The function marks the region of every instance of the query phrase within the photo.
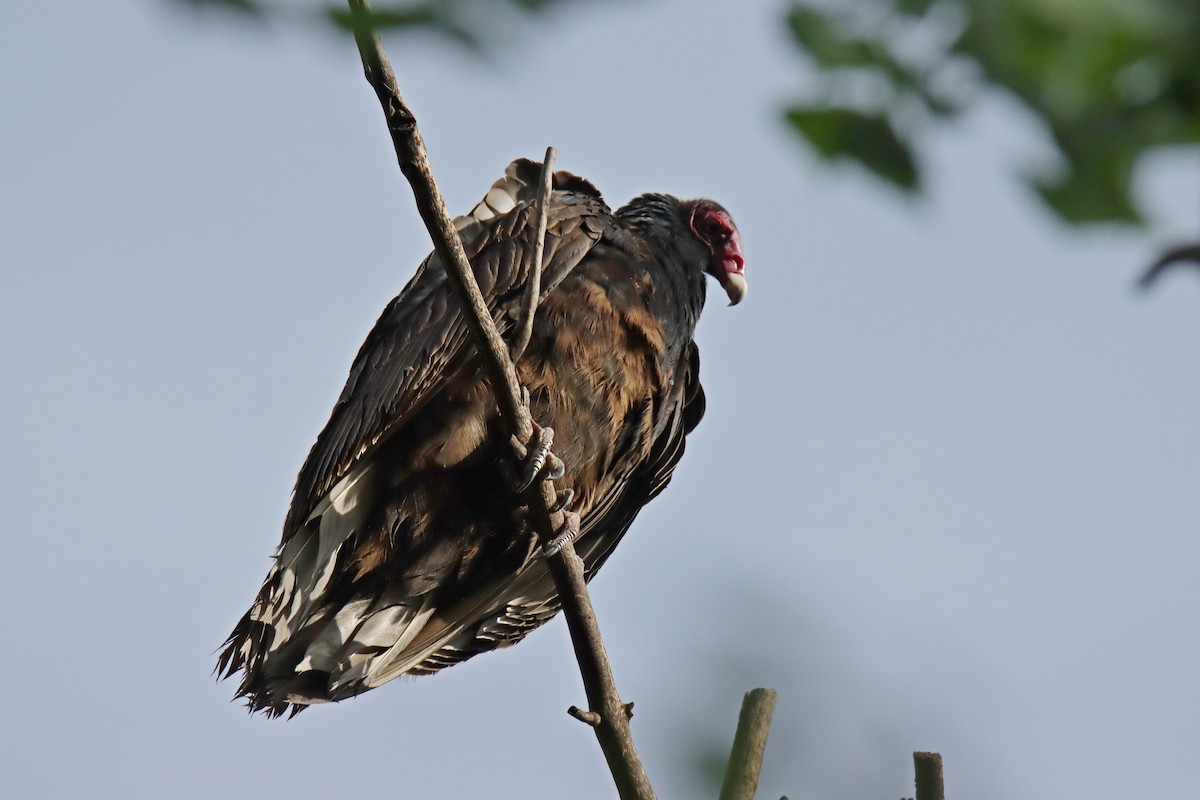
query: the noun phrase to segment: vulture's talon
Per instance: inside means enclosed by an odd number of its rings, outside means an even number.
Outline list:
[[[575,495],[574,489],[568,489],[558,492],[554,504],[547,510],[551,514],[565,510],[573,500]]]
[[[555,461],[559,467],[563,463],[551,453],[554,435],[553,429],[549,427],[541,427],[536,430],[535,441],[526,454],[522,470],[516,486],[517,493],[524,493],[542,473],[548,462],[553,466]]]
[[[566,469],[565,463],[552,452],[547,452],[545,461],[545,465],[542,477],[552,480],[557,480],[561,478],[565,475]]]
[[[578,538],[581,532],[580,517],[576,512],[564,512],[566,520],[556,533],[558,534],[543,548],[540,558],[547,558],[557,555],[565,545],[572,543]]]

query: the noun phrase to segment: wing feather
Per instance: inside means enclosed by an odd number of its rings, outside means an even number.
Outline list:
[[[379,669],[377,684],[403,673],[428,674],[463,661],[481,652],[515,643],[559,612],[561,606],[556,588],[544,562],[535,560],[514,580],[509,576],[449,609],[439,610],[429,619],[416,647],[403,654],[393,653],[395,661]],[[645,503],[665,490],[684,451],[687,435],[697,426],[705,411],[705,397],[699,378],[699,347],[689,343],[682,379],[681,400],[670,409],[648,457],[614,483],[595,503],[581,522],[581,535],[575,547],[584,564],[586,577],[590,580],[612,553]]]
[[[431,253],[405,289],[387,306],[355,358],[344,389],[299,474],[284,531],[285,542],[352,467],[429,400],[470,353],[469,334],[458,297],[449,284],[441,259]],[[514,162],[475,210],[457,223],[476,278],[503,334],[510,330],[517,316],[534,244],[533,188],[541,165],[523,160]],[[584,181],[567,173],[555,173],[555,189],[549,201],[543,272],[543,297],[586,256],[611,223],[610,212],[597,191]],[[514,205],[501,217],[483,217],[497,208],[496,193],[507,192]]]
[[[349,570],[352,543],[357,541],[383,479],[376,474],[372,451],[433,398],[473,354],[460,301],[448,282],[442,262],[435,254],[427,257],[403,291],[387,306],[355,358],[342,393],[299,474],[275,563],[252,607],[234,629],[219,659],[218,670],[227,675],[246,670],[239,693],[252,697],[252,705],[278,715],[288,704],[332,699],[376,685],[373,674],[421,634],[434,609],[432,595],[414,597],[386,590],[359,592]],[[533,200],[542,165],[524,160],[514,162],[471,213],[454,221],[478,282],[502,332],[509,330],[526,280],[535,237]],[[581,178],[556,172],[548,209],[548,231],[543,261],[543,297],[584,258],[614,222],[598,191]],[[323,682],[330,673],[339,676],[334,686]],[[451,446],[469,450],[469,440]],[[349,590],[342,600],[330,598]]]

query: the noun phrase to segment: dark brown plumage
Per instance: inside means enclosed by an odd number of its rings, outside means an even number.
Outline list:
[[[558,600],[544,562],[536,559],[537,539],[514,512],[522,505],[513,485],[513,457],[454,294],[436,255],[430,255],[401,294],[387,306],[353,363],[346,386],[300,472],[275,564],[251,608],[236,626],[220,656],[218,671],[225,676],[242,672],[238,695],[272,715],[358,694],[399,675],[429,673],[518,640],[558,612]],[[535,420],[558,431],[553,450],[568,466],[558,487],[575,491],[571,508],[582,517],[577,549],[590,577],[602,565],[643,505],[664,488],[705,406],[693,330],[705,300],[705,273],[716,276],[734,303],[746,293],[739,236],[727,212],[711,200],[681,201],[667,195],[643,195],[612,214],[590,182],[559,171],[549,205],[541,298],[529,347],[516,365]],[[514,329],[534,238],[532,200],[540,165],[523,160],[514,162],[471,214],[456,221],[468,258],[503,335]]]

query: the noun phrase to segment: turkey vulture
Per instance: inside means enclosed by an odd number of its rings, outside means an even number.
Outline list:
[[[453,290],[435,253],[384,311],[354,360],[345,387],[299,474],[274,565],[259,593],[224,645],[216,671],[225,678],[242,671],[237,695],[269,715],[354,696],[403,674],[425,675],[518,640],[556,614],[560,604],[536,537],[523,517],[513,451]],[[643,505],[663,490],[705,408],[693,331],[705,300],[706,274],[714,276],[735,305],[747,292],[739,234],[727,211],[711,200],[681,200],[665,194],[644,194],[612,213],[590,181],[559,171],[548,201],[542,291],[531,340],[515,366],[535,420],[559,432],[553,448],[568,468],[559,485],[581,519],[577,550],[589,579],[603,564]],[[479,284],[503,336],[516,328],[536,232],[534,202],[541,164],[518,159],[469,215],[454,221]]]

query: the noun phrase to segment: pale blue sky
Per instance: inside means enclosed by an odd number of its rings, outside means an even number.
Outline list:
[[[1158,158],[1139,174],[1139,190],[1157,221],[1150,235],[1071,232],[1048,218],[1010,173],[1048,157],[1039,129],[1012,103],[997,97],[928,144],[931,197],[910,207],[856,171],[821,166],[781,130],[778,111],[804,81],[778,23],[781,5],[662,2],[564,10],[521,30],[493,61],[402,38],[387,43],[453,211],[467,210],[513,158],[557,146],[561,166],[591,178],[615,205],[646,189],[715,197],[730,209],[743,232],[751,294],[741,307],[709,307],[699,331],[709,410],[670,489],[645,511],[593,587],[622,693],[637,703],[634,731],[661,797],[697,797],[695,760],[730,742],[742,691],[762,684],[780,690],[761,797],[893,799],[911,790],[911,750],[941,750],[952,797],[1042,800],[1192,797],[1200,732],[1196,483],[1200,473],[1200,283],[1182,272],[1141,297],[1130,283],[1156,249],[1200,224],[1200,165],[1194,154]],[[430,679],[397,681],[352,702],[310,710],[291,722],[250,718],[210,676],[215,651],[265,575],[297,468],[328,412],[362,337],[429,248],[351,43],[298,23],[258,29],[144,0],[15,5],[1,25],[0,368],[6,376],[0,442],[8,621],[0,673],[10,696],[0,727],[0,794],[6,797],[613,797],[592,733],[563,712],[584,699],[564,626],[557,621],[510,651],[482,657]]]

